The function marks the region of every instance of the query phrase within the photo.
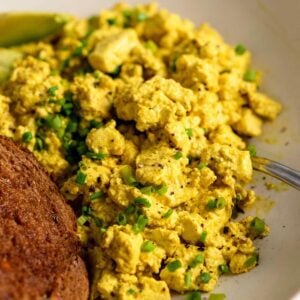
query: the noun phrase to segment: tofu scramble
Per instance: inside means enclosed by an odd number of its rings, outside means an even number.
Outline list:
[[[72,18],[64,27],[58,36],[22,45],[15,48],[21,54],[15,62],[10,77],[1,85],[0,106],[0,134],[10,137],[29,149],[57,182],[63,194],[78,214],[78,232],[85,249],[91,272],[91,299],[171,299],[170,292],[186,293],[192,291],[211,292],[222,275],[248,272],[258,264],[258,252],[253,240],[266,236],[270,229],[258,216],[249,216],[236,220],[237,215],[256,201],[255,192],[244,187],[252,178],[251,156],[254,150],[243,139],[260,135],[264,121],[274,120],[281,110],[281,105],[260,91],[261,74],[250,67],[251,54],[243,45],[231,46],[225,43],[219,33],[206,23],[198,27],[189,21],[151,4],[132,7],[125,4],[119,4],[89,19]]]

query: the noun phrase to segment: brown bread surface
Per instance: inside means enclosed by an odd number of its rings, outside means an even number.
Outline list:
[[[88,296],[88,282],[86,268],[80,256],[80,244],[76,234],[76,221],[73,211],[65,202],[57,187],[50,179],[33,155],[5,137],[0,136],[0,300],[16,299],[21,300],[25,299],[86,300]]]

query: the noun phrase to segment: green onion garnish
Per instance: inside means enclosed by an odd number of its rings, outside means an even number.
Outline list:
[[[142,22],[148,19],[148,15],[147,14],[143,12],[139,12],[136,17],[136,18],[138,22]]]
[[[148,241],[143,242],[142,246],[141,247],[141,251],[144,252],[152,252],[156,247],[156,246],[153,242],[148,240]]]
[[[103,127],[103,123],[100,121],[95,120],[91,120],[90,123],[90,127],[93,128],[99,129],[99,128]]]
[[[148,221],[149,221],[147,217],[143,215],[140,215],[137,220],[135,224],[134,224],[132,228],[134,233],[136,234],[140,232],[144,231],[145,228],[148,223]]]
[[[210,294],[209,299],[207,300],[224,300],[226,299],[226,295],[222,293],[218,294]]]
[[[199,277],[200,282],[204,283],[208,283],[211,279],[211,277],[210,273],[206,272],[204,272],[200,274]]]
[[[154,41],[150,40],[146,41],[144,44],[145,48],[149,49],[150,50],[154,53],[156,52],[158,48]]]
[[[190,287],[192,280],[192,276],[190,271],[187,271],[185,275],[185,285],[187,288]]]
[[[142,187],[140,190],[143,194],[148,195],[150,195],[155,192],[155,188],[152,186],[144,186],[146,187]]]
[[[164,215],[163,213],[163,218],[167,219],[168,218],[172,215],[173,211],[174,210],[170,208]]]
[[[133,174],[133,169],[129,166],[124,166],[120,171],[121,176],[124,182],[128,185],[135,185],[137,182]]]
[[[252,266],[256,265],[256,264],[258,261],[258,256],[259,255],[255,254],[253,255],[245,261],[244,266],[248,268],[252,267]]]
[[[204,243],[207,237],[207,233],[208,235],[207,231],[203,231],[200,236],[200,239],[199,239],[201,243]]]
[[[42,137],[38,136],[36,137],[35,150],[40,151],[44,149],[45,145],[44,139]]]
[[[84,155],[89,158],[95,160],[103,160],[107,155],[103,153],[88,152],[87,151]]]
[[[92,208],[89,206],[86,205],[82,206],[81,210],[83,215],[91,215],[92,211]]]
[[[77,220],[77,223],[82,226],[83,225],[88,221],[89,217],[85,215],[81,215]]]
[[[57,89],[58,91],[58,87],[57,86],[53,86],[49,88],[47,92],[48,92],[49,96],[50,96],[54,97],[56,94]]]
[[[190,128],[186,128],[185,130],[188,137],[191,138],[192,138],[193,134],[193,130]]]
[[[101,191],[98,191],[96,192],[91,195],[90,196],[90,200],[93,201],[97,200],[103,196],[105,194]]]
[[[113,26],[113,25],[117,25],[117,19],[115,18],[111,18],[107,19],[107,21],[108,25]]]
[[[225,207],[226,203],[226,201],[224,197],[220,197],[218,198],[209,200],[207,203],[207,208],[210,210],[217,209],[221,209]]]
[[[127,223],[127,218],[125,214],[123,213],[119,213],[117,216],[116,220],[119,225],[126,225]]]
[[[243,77],[244,80],[248,82],[252,82],[256,80],[256,71],[252,70],[247,70],[249,71],[246,71]]]
[[[180,153],[179,151],[175,153],[174,156],[173,156],[175,160],[180,160],[178,159],[182,158],[183,155],[181,151]]]
[[[131,204],[126,208],[125,207],[124,213],[127,215],[135,214],[137,211],[137,207],[135,205]]]
[[[249,152],[251,157],[255,157],[257,153],[255,146],[251,144],[250,143],[247,147],[247,149]]]
[[[22,138],[23,142],[28,143],[32,140],[33,136],[31,132],[27,131],[28,132],[23,133]]]
[[[151,204],[148,199],[140,197],[134,199],[134,204],[139,205],[141,205],[147,207],[151,207]]]
[[[201,300],[202,298],[202,297],[200,292],[193,292],[189,294],[188,293],[187,300]]]
[[[82,185],[85,183],[87,175],[81,171],[78,171],[76,176],[75,181],[77,184]]]
[[[131,288],[127,290],[127,294],[131,295],[135,295],[136,293],[137,292],[133,289]]]
[[[188,265],[189,265],[189,267],[193,268],[197,266],[198,264],[202,264],[204,261],[204,256],[201,254],[197,254],[199,255],[195,256],[195,258],[190,261]]]
[[[207,163],[202,162],[198,164],[197,167],[200,171],[201,170],[206,167],[207,167]]]
[[[60,129],[62,125],[62,121],[60,116],[58,115],[50,115],[52,116],[48,116],[45,120],[45,125],[50,128],[55,130],[59,130]]]
[[[253,229],[259,234],[263,233],[265,229],[265,222],[261,219],[257,217],[255,217],[250,224],[251,228]]]
[[[222,264],[218,266],[218,269],[220,273],[229,273],[229,268],[227,264],[225,263],[226,264]]]
[[[77,131],[78,126],[78,122],[74,120],[70,120],[68,123],[67,127],[66,128],[66,132],[68,132],[73,133]]]
[[[163,194],[167,193],[168,189],[166,185],[164,184],[160,185],[155,187],[155,192],[160,195],[165,195]]]
[[[168,271],[173,272],[182,267],[182,265],[180,261],[178,260],[174,260],[176,261],[173,261],[167,264],[167,267]]]
[[[238,55],[243,55],[246,51],[246,49],[244,45],[240,44],[236,45],[235,49],[235,53]]]

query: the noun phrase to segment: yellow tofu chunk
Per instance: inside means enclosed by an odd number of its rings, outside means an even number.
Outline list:
[[[112,72],[126,60],[133,48],[139,45],[138,37],[135,31],[131,29],[128,29],[121,32],[107,36],[102,39],[96,44],[95,48],[88,58],[90,63],[94,69],[99,70],[103,72],[110,73]]]

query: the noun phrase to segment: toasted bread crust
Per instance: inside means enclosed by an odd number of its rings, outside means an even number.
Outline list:
[[[47,298],[56,299],[85,300],[88,296],[88,284],[86,268],[80,257],[80,244],[76,235],[76,226],[75,217],[71,209],[65,202],[58,189],[31,153],[23,149],[8,139],[0,136],[0,299],[43,299]]]

